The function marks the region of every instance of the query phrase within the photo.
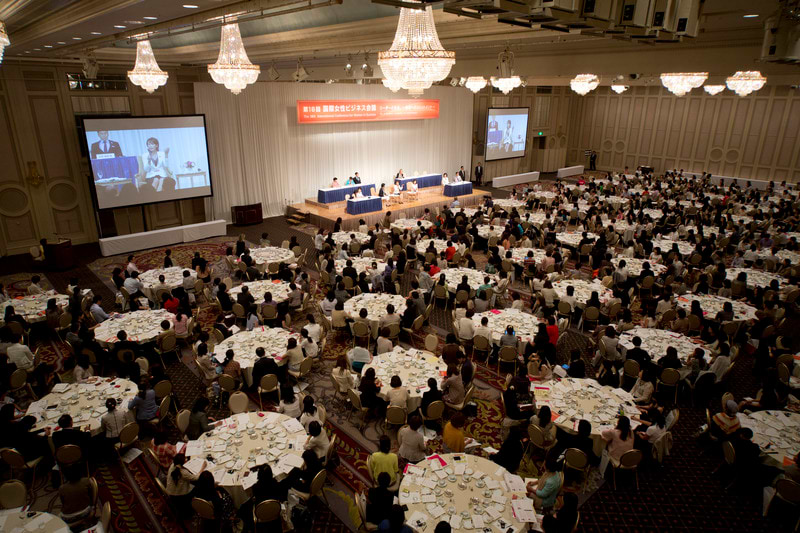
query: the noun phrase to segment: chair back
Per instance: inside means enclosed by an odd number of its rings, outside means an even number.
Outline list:
[[[254,507],[253,514],[254,521],[256,524],[261,523],[268,523],[276,520],[280,518],[281,506],[279,501],[272,499],[270,500],[266,500],[259,503]]]
[[[321,493],[323,489],[325,483],[327,470],[323,469],[315,476],[311,483],[310,488],[310,492],[311,498]]]
[[[663,385],[668,386],[676,386],[680,379],[680,374],[677,369],[669,368],[665,368],[662,372],[659,380]]]
[[[24,506],[26,502],[27,490],[23,481],[11,479],[0,485],[0,506],[4,509],[12,509]]]
[[[389,406],[386,413],[386,421],[388,424],[400,426],[406,423],[407,414],[405,409],[401,407],[397,406]]]
[[[221,374],[218,379],[219,384],[221,389],[228,392],[233,392],[236,388],[236,384],[235,379],[231,376],[227,374]]]
[[[233,303],[232,310],[234,314],[237,318],[246,318],[246,312],[243,306],[237,302],[238,303]]]
[[[100,521],[103,528],[104,533],[111,533],[111,507],[110,502],[104,502],[101,512],[101,519]]]
[[[499,361],[504,362],[514,362],[517,358],[518,354],[516,348],[511,346],[503,346],[500,350],[498,355]]]
[[[158,414],[160,419],[163,419],[168,416],[170,408],[171,402],[171,396],[165,396],[162,400],[159,407]]]
[[[428,405],[424,418],[434,420],[442,419],[445,409],[445,405],[443,401],[439,400],[431,403]]]
[[[176,418],[176,425],[180,433],[181,437],[185,434],[189,424],[191,414],[188,409],[184,409],[179,411]]]
[[[789,503],[795,505],[800,505],[800,484],[788,478],[780,478],[775,484],[776,496]]]
[[[528,433],[530,441],[534,446],[541,448],[545,447],[545,439],[543,431],[539,425],[531,423],[528,428]]]
[[[163,301],[163,296],[164,294],[171,295],[170,291],[166,289],[159,289],[156,293],[156,299],[158,304],[160,305]]]
[[[679,419],[680,413],[679,409],[675,408],[674,410],[673,408],[674,416],[671,422],[671,423],[668,424],[665,429],[669,431],[676,425]]]
[[[239,391],[230,395],[229,402],[229,408],[232,414],[236,414],[246,412],[249,404],[249,399],[246,393]]]
[[[575,448],[568,448],[565,452],[565,467],[581,470],[585,470],[589,465],[589,461],[586,453],[579,449]]]
[[[72,317],[71,313],[67,312],[65,312],[60,315],[59,320],[59,328],[63,328],[61,329],[67,328],[71,325],[72,321]]]
[[[437,283],[434,287],[434,295],[436,298],[441,299],[448,298],[448,292],[446,287]]]
[[[164,398],[171,395],[172,389],[172,384],[169,380],[165,380],[159,381],[153,388],[154,392],[158,398]]]
[[[414,321],[412,324],[412,331],[419,331],[422,327],[426,318],[422,315],[419,315]]]
[[[473,350],[484,351],[489,350],[490,342],[487,338],[481,335],[477,335],[473,337]]]
[[[785,384],[789,384],[790,374],[788,367],[784,364],[780,362],[777,366],[777,372],[779,380]]]
[[[621,455],[620,460],[620,468],[627,469],[632,469],[637,467],[643,459],[643,455],[642,451],[637,449],[633,449],[626,452]]]
[[[437,336],[433,334],[428,334],[425,339],[425,346],[426,350],[431,352],[435,352],[438,346],[439,341]]]
[[[194,291],[196,295],[199,295],[203,293],[203,290],[205,285],[203,281],[199,279],[198,278],[195,282],[194,287]]]
[[[353,334],[356,337],[368,337],[370,334],[370,330],[368,326],[365,322],[354,322],[352,326]]]
[[[701,327],[701,320],[697,315],[691,314],[688,316],[689,330],[693,332],[698,331]]]
[[[28,372],[24,369],[21,368],[14,371],[11,375],[9,379],[10,387],[12,391],[20,388],[24,386],[27,382]]]
[[[347,394],[351,404],[353,408],[359,411],[363,409],[359,394],[352,389],[348,389]]]
[[[71,444],[67,444],[56,449],[55,454],[56,461],[63,467],[72,465],[78,462],[82,459],[82,451],[79,446]]]
[[[262,376],[259,386],[260,388],[260,392],[270,392],[278,390],[278,384],[279,382],[277,376],[274,374],[269,374]]]
[[[736,458],[735,450],[732,443],[729,441],[725,441],[722,445],[723,456],[726,463],[732,466],[735,462]]]
[[[194,497],[191,503],[192,507],[195,512],[201,519],[206,520],[215,520],[215,514],[213,505],[208,501],[200,498]]]
[[[559,314],[566,316],[568,316],[571,314],[572,310],[569,303],[565,301],[560,301],[558,306],[558,310]]]
[[[307,357],[301,361],[299,369],[299,377],[302,378],[310,373],[313,366],[314,359],[310,357]]]
[[[159,343],[159,348],[161,352],[169,352],[174,350],[177,345],[177,341],[176,336],[174,332],[170,332],[162,337],[160,337]]]
[[[277,310],[276,306],[269,305],[267,306],[261,307],[262,313],[262,319],[266,321],[273,320],[277,319]]]
[[[584,321],[595,321],[599,319],[600,312],[598,308],[593,306],[585,308],[584,315]]]
[[[469,299],[469,293],[465,290],[458,290],[455,297],[457,303],[464,303],[468,301]]]
[[[640,370],[640,364],[635,360],[629,359],[624,362],[624,374],[629,377],[637,378],[639,374]]]
[[[325,460],[325,464],[328,464],[331,458],[335,455],[336,451],[336,446],[338,437],[335,433],[331,438],[329,444],[328,449],[326,453]]]
[[[125,446],[131,444],[137,440],[139,431],[139,426],[136,422],[131,422],[123,427],[120,433],[119,437],[121,445]]]

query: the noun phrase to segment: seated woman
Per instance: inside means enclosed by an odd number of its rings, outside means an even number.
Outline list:
[[[516,425],[511,427],[508,435],[501,446],[500,450],[495,454],[490,457],[492,461],[505,468],[511,473],[515,473],[518,469],[524,453],[524,447],[523,440],[527,428],[523,425]]]
[[[465,424],[465,418],[462,413],[456,412],[448,423],[444,427],[442,436],[443,446],[445,453],[463,453],[466,443],[466,438],[462,429]]]
[[[166,493],[170,496],[175,508],[178,512],[179,516],[188,517],[191,512],[191,493],[193,489],[193,484],[198,480],[198,476],[185,468],[186,457],[182,452],[173,457],[173,463],[168,470],[167,475]],[[205,460],[200,470],[200,474],[204,472],[207,465]]]
[[[62,507],[61,508],[60,517],[68,524],[76,524],[80,522],[89,515],[92,509],[92,490],[89,480],[86,476],[85,468],[82,463],[64,467],[64,472],[65,482],[59,487],[58,492]]]
[[[545,473],[535,482],[529,482],[526,488],[529,497],[534,500],[534,505],[536,509],[547,513],[553,509],[557,497],[562,485],[562,480],[560,474],[560,469],[557,461],[557,457],[553,453],[549,453],[545,461]]]
[[[231,523],[235,519],[236,509],[233,500],[227,491],[222,488],[217,486],[212,473],[204,469],[199,475],[192,493],[192,498],[199,498],[207,501],[212,504],[214,511],[214,519],[209,528],[204,528],[204,530],[211,531],[226,531],[226,525]]]
[[[415,415],[409,419],[409,424],[398,431],[398,444],[399,442],[398,456],[406,461],[410,463],[416,463],[424,459],[427,455],[427,450],[423,436],[419,431],[422,425],[422,421],[419,416]]]
[[[386,515],[386,510],[391,508],[394,498],[394,493],[388,490],[391,485],[391,477],[387,472],[381,472],[377,478],[377,487],[369,489],[367,493],[366,512],[367,522],[375,524],[381,523]]]
[[[299,468],[296,467],[291,470],[283,482],[292,489],[304,493],[309,493],[312,481],[323,468],[323,466],[317,454],[311,450],[305,450],[302,455],[303,462],[303,466]]]
[[[379,438],[378,451],[371,454],[370,465],[372,479],[377,480],[381,473],[387,473],[390,477],[390,485],[395,483],[400,472],[398,462],[398,458],[397,454],[391,452],[391,440],[388,435],[383,435]]]

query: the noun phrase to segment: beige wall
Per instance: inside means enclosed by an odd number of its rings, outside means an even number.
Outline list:
[[[473,110],[473,155],[472,168],[473,172],[478,161],[484,161],[485,142],[488,110],[491,107],[529,107],[529,122],[526,145],[526,155],[521,158],[485,162],[484,167],[484,180],[531,171],[553,171],[564,166],[566,158],[570,95],[567,87],[552,87],[552,94],[537,94],[536,87],[529,86],[524,88],[519,88],[506,95],[487,87],[475,95],[475,104]],[[545,149],[539,149],[538,131],[542,131],[545,139]]]
[[[97,226],[88,183],[89,165],[85,157],[81,157],[74,113],[80,111],[102,112],[129,110],[135,115],[180,114],[194,113],[193,82],[201,79],[197,71],[170,72],[170,84],[151,95],[129,84],[129,91],[90,92],[69,90],[66,74],[81,71],[79,66],[20,65],[6,62],[0,70],[0,254],[7,255],[26,252],[42,238],[54,239],[58,236],[71,239],[74,244],[97,241]],[[142,231],[146,224],[149,229],[199,222],[205,220],[203,200],[186,200],[149,206],[145,210],[146,221],[142,216],[142,208],[117,209],[100,219],[104,227],[115,226],[118,234]],[[45,179],[41,185],[33,186],[27,179],[29,162],[36,162],[39,172]],[[101,74],[111,73],[110,69],[104,69]]]
[[[651,165],[659,172],[674,168],[744,178],[800,181],[800,91],[786,86],[769,86],[744,98],[727,91],[713,97],[695,89],[690,95],[678,98],[661,87],[633,87],[621,95],[614,94],[608,87],[601,87],[584,97],[573,93],[570,97],[569,139],[567,157],[567,164],[585,164],[584,148],[598,151],[598,169],[622,170],[624,166]]]

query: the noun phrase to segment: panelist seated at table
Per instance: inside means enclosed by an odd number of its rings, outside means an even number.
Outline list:
[[[408,196],[412,196],[415,198],[419,197],[418,196],[418,186],[417,181],[416,179],[406,185],[406,191],[405,191]]]
[[[109,131],[102,130],[96,132],[99,140],[93,143],[92,144],[90,149],[91,159],[96,159],[103,155],[110,155],[114,157],[124,157],[119,142],[109,139]]]
[[[334,177],[332,181],[329,185],[329,188],[337,188],[341,186],[339,182],[337,177]]]
[[[396,180],[402,179],[405,177],[403,171],[403,169],[399,169],[399,170],[395,177]]]
[[[447,173],[443,173],[442,176],[442,180],[441,182],[443,186],[451,182],[449,182],[448,174]]]
[[[358,199],[360,198],[364,198],[364,195],[361,188],[360,187],[354,192],[353,197],[354,198]]]

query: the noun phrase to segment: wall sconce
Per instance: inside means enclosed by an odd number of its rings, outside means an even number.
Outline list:
[[[44,177],[39,173],[37,163],[36,161],[27,161],[28,169],[28,173],[26,177],[28,181],[33,187],[37,187],[44,182]]]

